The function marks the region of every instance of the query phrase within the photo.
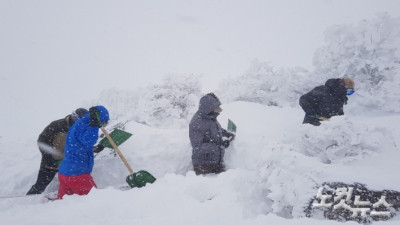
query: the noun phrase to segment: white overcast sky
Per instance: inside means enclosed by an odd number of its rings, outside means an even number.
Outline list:
[[[224,77],[233,77],[241,75],[248,69],[253,60],[266,61],[277,67],[287,67],[300,66],[312,71],[312,54],[323,42],[323,31],[333,24],[354,24],[364,19],[373,19],[377,13],[386,12],[393,17],[400,17],[400,1],[396,0],[140,0],[62,0],[0,0],[0,96],[1,104],[0,119],[1,125],[0,136],[7,136],[7,132],[18,132],[23,127],[34,127],[37,134],[50,122],[69,113],[83,102],[97,97],[102,90],[112,87],[131,89],[156,81],[166,74],[196,74],[205,76],[205,89],[215,87],[217,82]]]

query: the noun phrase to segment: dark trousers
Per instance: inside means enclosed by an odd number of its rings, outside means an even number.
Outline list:
[[[303,124],[307,124],[305,123],[311,124],[315,126],[319,126],[321,124],[319,119],[317,119],[314,115],[310,115],[306,114],[303,121]]]
[[[313,112],[315,109],[312,108],[316,106],[315,105],[311,105],[304,96],[301,96],[299,101],[299,105],[301,106],[305,113],[305,118],[304,116],[303,124],[307,124],[305,123],[311,124],[315,126],[319,126],[321,124],[319,119],[315,116],[317,115],[310,114],[309,112]]]
[[[225,171],[225,167],[224,164],[218,164],[216,165],[194,165],[194,170],[196,174],[196,175],[207,174],[213,173],[218,174]]]
[[[40,194],[44,192],[44,191],[53,179],[58,171],[59,163],[61,161],[55,159],[49,154],[41,151],[42,155],[41,163],[36,183],[35,183],[27,193],[27,195],[38,194]]]

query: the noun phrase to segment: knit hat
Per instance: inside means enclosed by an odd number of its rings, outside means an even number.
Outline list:
[[[73,122],[77,121],[78,120],[88,113],[88,110],[84,108],[79,108],[75,110],[74,110],[71,115],[71,118]]]

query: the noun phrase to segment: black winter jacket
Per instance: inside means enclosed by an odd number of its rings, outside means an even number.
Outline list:
[[[344,104],[347,104],[346,88],[343,79],[328,79],[325,84],[314,88],[314,89],[300,97],[299,103],[305,112],[305,117],[303,123],[309,123],[315,125],[320,125],[319,117],[331,118],[333,116],[342,115],[344,114],[343,109]]]
[[[39,136],[38,140],[39,148],[42,152],[47,152],[41,149],[43,145],[49,146],[56,150],[58,154],[52,154],[53,158],[58,159],[62,159],[64,154],[64,148],[67,134],[69,130],[73,123],[70,117],[70,115],[69,115],[65,117],[65,118],[54,121],[49,124],[42,132]]]

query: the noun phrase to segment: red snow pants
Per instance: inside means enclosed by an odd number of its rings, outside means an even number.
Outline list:
[[[84,195],[88,194],[93,187],[97,188],[97,187],[91,175],[89,174],[85,174],[74,176],[66,176],[59,173],[58,172],[58,177],[60,184],[57,197],[58,199],[62,199],[65,194],[69,195],[76,194],[80,195]]]

